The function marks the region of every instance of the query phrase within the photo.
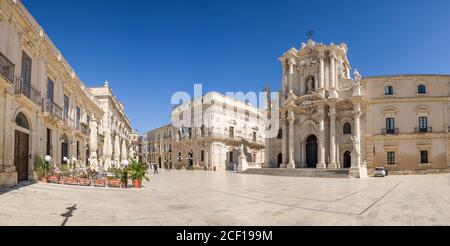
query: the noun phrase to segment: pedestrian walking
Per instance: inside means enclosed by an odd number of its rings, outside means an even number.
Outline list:
[[[158,164],[154,164],[154,174],[159,174],[158,169]]]
[[[165,166],[165,170],[166,172],[170,172],[170,169],[168,163],[166,163]]]

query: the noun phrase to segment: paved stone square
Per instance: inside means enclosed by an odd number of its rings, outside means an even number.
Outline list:
[[[198,171],[174,171],[167,173],[162,171],[160,175],[152,175],[150,181],[146,183],[143,190],[74,187],[45,184],[23,184],[17,188],[0,190],[0,225],[181,225],[377,225],[450,225],[450,175],[404,176],[392,176],[385,178],[351,179],[330,179],[281,177]]]

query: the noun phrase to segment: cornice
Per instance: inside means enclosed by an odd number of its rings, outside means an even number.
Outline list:
[[[372,99],[368,99],[365,103],[369,105],[372,104],[394,103],[403,103],[407,102],[408,103],[412,103],[437,102],[442,102],[447,103],[450,101],[450,97],[419,97],[421,98],[415,97],[412,97],[408,98],[388,98]]]

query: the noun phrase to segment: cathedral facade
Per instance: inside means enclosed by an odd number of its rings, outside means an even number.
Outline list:
[[[266,139],[265,168],[290,168],[347,169],[352,177],[364,177],[376,167],[384,167],[393,173],[428,173],[447,172],[450,167],[450,140],[448,115],[450,94],[450,75],[409,75],[383,76],[362,78],[357,70],[352,71],[347,56],[348,48],[346,44],[334,44],[326,45],[317,43],[310,39],[307,43],[303,43],[300,49],[292,48],[279,58],[282,65],[283,75],[280,96],[280,129],[277,137]]]

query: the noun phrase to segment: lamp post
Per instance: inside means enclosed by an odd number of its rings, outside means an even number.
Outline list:
[[[46,155],[44,159],[45,159],[46,163],[46,167],[44,169],[44,175],[47,176],[47,169],[49,169],[50,161],[51,163],[52,157],[50,155]]]

